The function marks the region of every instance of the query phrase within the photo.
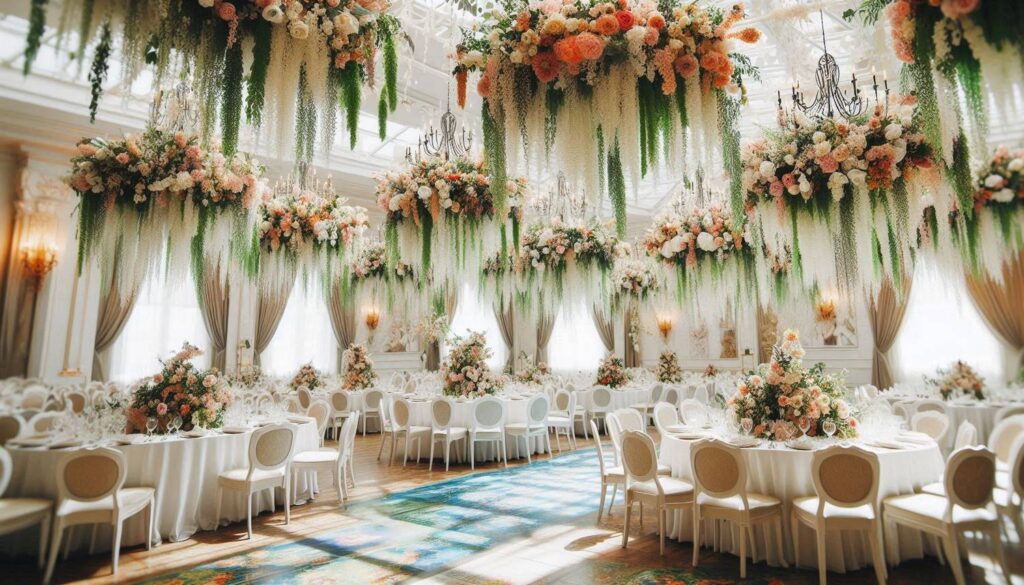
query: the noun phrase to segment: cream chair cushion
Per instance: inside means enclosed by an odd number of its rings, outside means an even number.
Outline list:
[[[908,512],[912,514],[939,521],[943,520],[947,505],[947,499],[941,496],[925,493],[892,497],[885,500],[886,513],[890,514],[896,511]],[[990,508],[981,508],[969,510],[956,506],[953,510],[953,522],[959,524],[980,521],[992,521],[996,519],[995,511]]]

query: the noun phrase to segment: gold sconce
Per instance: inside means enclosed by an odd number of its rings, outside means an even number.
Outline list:
[[[380,310],[376,307],[371,307],[366,309],[365,316],[365,323],[369,332],[368,339],[372,344],[374,334],[380,323],[381,315]]]
[[[52,236],[52,229],[53,217],[45,213],[33,213],[27,219],[19,246],[19,259],[27,276],[32,279],[35,290],[40,291],[47,276],[53,269],[57,262],[57,247]]]
[[[658,315],[656,318],[657,322],[657,326],[663,340],[667,345],[673,326],[673,322],[671,317],[666,315]]]

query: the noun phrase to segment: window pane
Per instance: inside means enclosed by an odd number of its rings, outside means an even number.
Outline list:
[[[585,302],[581,301],[569,311],[563,306],[559,311],[548,346],[549,365],[553,371],[560,373],[594,372],[607,351],[594,324],[592,316]]]
[[[149,277],[144,284],[128,322],[111,349],[110,372],[108,377],[112,380],[131,381],[157,373],[161,367],[158,358],[167,358],[187,341],[203,350],[205,354],[194,359],[196,366],[203,369],[208,368],[211,363],[211,346],[196,296],[191,271],[186,271],[181,284],[169,288],[163,275]]]
[[[990,383],[1001,383],[1003,350],[999,342],[984,323],[969,297],[960,278],[952,282],[922,268],[916,273],[905,318],[894,347],[899,366],[899,380],[919,383],[923,375],[934,376],[937,368],[945,368],[958,360],[965,361]]]
[[[508,350],[502,337],[490,302],[481,298],[475,288],[465,284],[460,292],[458,304],[450,329],[451,334],[465,337],[471,331],[484,333],[487,345],[492,351],[492,357],[486,362],[493,372],[501,372],[504,368],[508,354]],[[446,343],[442,348],[442,355],[447,355],[448,347]]]
[[[301,366],[310,362],[323,373],[335,373],[337,368],[337,341],[332,328],[326,303],[318,286],[312,283],[307,287],[300,282],[294,287],[281,320],[272,340],[261,356],[261,369],[270,375],[288,377],[294,375]]]

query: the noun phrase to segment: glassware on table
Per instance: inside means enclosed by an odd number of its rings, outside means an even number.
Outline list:
[[[171,432],[176,433],[180,430],[183,424],[183,421],[180,415],[175,415],[171,421]]]
[[[752,419],[748,418],[744,418],[740,421],[740,425],[745,435],[749,435],[752,433],[753,423]]]
[[[822,425],[822,429],[830,440],[837,430],[835,422],[831,420],[825,420]]]
[[[798,421],[798,425],[803,437],[806,437],[811,425],[810,426],[810,421],[808,417],[801,417]]]
[[[147,436],[151,438],[158,425],[157,419],[154,417],[149,417],[146,421],[145,428],[146,426]]]

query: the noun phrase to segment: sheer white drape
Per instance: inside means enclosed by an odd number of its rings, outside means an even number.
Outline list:
[[[466,284],[461,289],[455,315],[450,328],[450,332],[455,335],[464,336],[470,331],[477,332],[483,332],[487,341],[487,345],[492,351],[494,355],[486,362],[493,372],[502,372],[508,356],[508,351],[494,315],[493,309],[490,300],[481,299],[476,288]],[[445,342],[441,349],[442,356],[446,356],[450,347]]]
[[[916,273],[904,321],[895,343],[890,361],[896,365],[896,379],[905,382],[920,382],[923,376],[934,376],[936,369],[948,367],[957,360],[962,360],[971,366],[990,383],[1000,383],[1003,378],[1004,351],[999,342],[984,322],[968,296],[962,280],[942,278],[925,269],[918,269]]]
[[[337,342],[329,319],[328,308],[317,283],[311,283],[308,287],[298,283],[293,289],[279,325],[270,343],[261,356],[261,369],[268,374],[278,376],[292,376],[303,364],[310,363],[323,373],[334,373],[337,369]]]
[[[161,367],[158,358],[167,358],[187,341],[206,352],[192,362],[204,369],[210,366],[212,349],[195,292],[191,271],[186,271],[182,282],[174,286],[168,286],[165,276],[153,275],[146,280],[127,324],[110,351],[109,380],[132,381],[157,373]]]
[[[596,371],[598,364],[607,352],[586,303],[582,301],[571,310],[561,307],[557,316],[548,344],[548,355],[549,365],[553,371],[560,373],[571,373]]]

